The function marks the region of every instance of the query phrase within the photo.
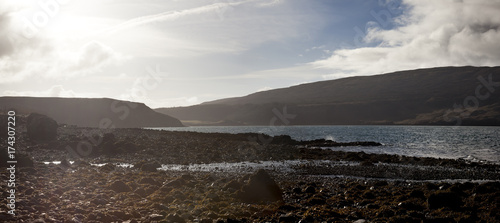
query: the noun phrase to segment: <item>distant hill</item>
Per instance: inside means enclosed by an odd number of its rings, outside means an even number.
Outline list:
[[[223,99],[188,107],[160,108],[154,110],[175,117],[190,125],[357,125],[391,124],[408,125],[500,125],[500,67],[442,67],[438,68],[411,70],[371,76],[352,77],[305,84],[284,88],[255,93],[247,96]],[[289,116],[285,121],[279,114],[284,112],[284,108]],[[491,81],[499,84],[487,83]]]
[[[18,113],[22,113],[26,114],[34,112],[46,115],[54,119],[60,124],[76,125],[83,127],[98,127],[109,128],[112,126],[119,128],[128,127],[150,127],[183,126],[178,119],[156,112],[142,103],[137,103],[104,98],[53,98],[31,97],[0,97],[0,110],[5,112],[13,108]]]

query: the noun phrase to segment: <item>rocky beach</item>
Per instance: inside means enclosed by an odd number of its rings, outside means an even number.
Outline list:
[[[26,127],[19,127],[17,131],[16,151],[17,159],[15,178],[15,216],[8,213],[9,189],[6,183],[11,175],[4,150],[0,160],[2,201],[0,205],[0,221],[8,222],[359,222],[500,222],[500,165],[493,163],[482,163],[458,160],[353,152],[331,151],[328,147],[351,146],[378,146],[378,142],[362,142],[340,143],[328,140],[296,141],[288,136],[269,136],[261,134],[235,134],[180,132],[139,129],[102,129],[59,126],[55,136],[36,137],[37,133],[27,131]]]

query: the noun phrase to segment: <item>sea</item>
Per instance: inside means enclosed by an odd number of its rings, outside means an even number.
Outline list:
[[[273,136],[280,135],[288,135],[297,140],[327,139],[339,142],[368,141],[375,141],[383,144],[383,146],[371,147],[333,147],[325,149],[383,154],[392,154],[419,157],[427,157],[457,159],[462,159],[474,162],[479,162],[500,163],[500,127],[458,126],[193,126],[189,127],[180,127],[150,128],[151,129],[173,131],[186,131],[210,133],[262,133]]]

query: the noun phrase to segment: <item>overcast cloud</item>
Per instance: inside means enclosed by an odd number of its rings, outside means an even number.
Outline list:
[[[153,107],[190,105],[220,98],[246,95],[257,91],[291,86],[297,84],[352,76],[376,74],[402,70],[442,66],[498,66],[500,62],[500,0],[352,0],[312,1],[292,0],[196,0],[188,1],[162,0],[134,1],[72,0],[65,4],[54,5],[55,0],[10,0],[0,2],[0,95],[83,97],[106,97],[141,101]],[[126,97],[138,89],[138,83],[149,75],[146,67],[160,67],[164,73],[157,87],[149,89],[139,98]]]
[[[376,26],[369,30],[364,40],[369,43],[377,43],[377,47],[367,47],[351,49],[339,49],[333,52],[329,58],[313,62],[316,67],[332,69],[346,75],[366,75],[410,69],[446,66],[462,66],[466,65],[479,66],[492,66],[499,65],[500,59],[500,0],[466,0],[460,1],[404,0],[403,3],[407,5],[410,11],[393,19],[399,27],[389,30],[382,29]],[[375,13],[382,15],[390,15],[389,11]],[[382,22],[376,21],[380,23],[385,22],[387,17],[382,17]]]

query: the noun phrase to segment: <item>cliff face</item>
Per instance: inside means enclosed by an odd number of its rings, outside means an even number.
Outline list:
[[[156,112],[142,103],[137,103],[104,98],[100,99],[94,98],[49,98],[27,97],[0,97],[0,109],[5,110],[16,110],[17,113],[22,113],[26,114],[34,112],[46,115],[52,118],[60,124],[76,125],[83,127],[95,127],[108,128],[115,127],[120,128],[143,127],[177,127],[182,125],[178,119]]]
[[[161,108],[156,111],[178,118],[189,124],[234,123],[252,125],[269,125],[271,121],[285,112],[291,117],[287,121],[279,124],[306,125],[326,125],[403,124],[426,125],[500,125],[500,67],[443,67],[439,68],[412,70],[372,76],[354,77],[305,84],[279,89],[255,93],[242,97],[223,99],[188,107],[168,108]]]

